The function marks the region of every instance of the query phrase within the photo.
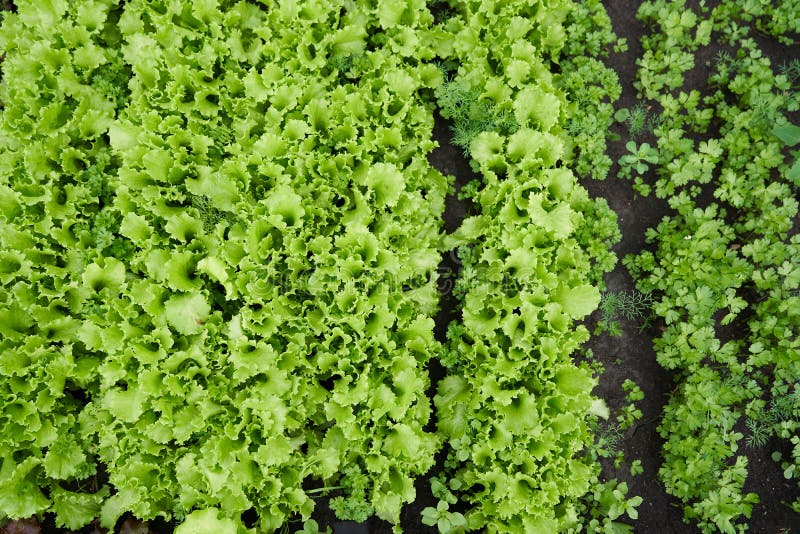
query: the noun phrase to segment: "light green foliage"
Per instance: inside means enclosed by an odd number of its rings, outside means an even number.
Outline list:
[[[621,430],[625,430],[631,427],[638,420],[642,418],[642,413],[635,403],[644,399],[644,393],[638,385],[630,379],[626,379],[622,385],[623,390],[626,394],[626,403],[622,408],[621,413],[617,415],[617,421]]]
[[[550,74],[547,60],[581,63],[576,46],[567,51],[565,30],[579,34],[579,26],[592,27],[581,15],[603,11],[598,2],[579,7],[557,1],[534,12],[517,4],[466,2],[442,26],[455,34],[447,59],[456,58],[459,72],[436,93],[446,115],[474,117],[475,103],[488,102],[494,114],[512,113],[518,128],[505,130],[486,124],[477,126],[468,146],[473,165],[483,180],[469,189],[480,214],[467,218],[452,238],[458,249],[463,268],[455,290],[462,300],[463,322],[450,325],[448,350],[442,361],[448,370],[435,395],[439,430],[446,440],[446,472],[431,483],[440,505],[422,512],[426,524],[437,524],[441,531],[530,532],[570,531],[597,517],[610,521],[635,508],[635,499],[617,513],[627,487],[603,497],[606,507],[594,507],[591,516],[582,498],[598,484],[599,467],[585,449],[594,443],[588,422],[608,410],[590,394],[596,382],[587,366],[576,366],[570,356],[588,336],[587,328],[575,324],[600,304],[599,279],[616,262],[608,248],[619,236],[613,216],[605,203],[591,200],[568,168],[573,145],[587,155],[588,139],[574,140],[564,129],[565,122],[579,115],[565,93],[578,94],[577,80]],[[598,20],[597,48],[607,45],[608,29]],[[463,516],[450,511],[458,499],[468,506]],[[589,98],[598,105],[607,93],[602,88]],[[599,62],[581,72],[597,76]],[[616,84],[615,76],[608,77],[609,86]]]
[[[197,510],[187,515],[184,522],[175,529],[175,534],[237,534],[240,530],[236,522],[227,518],[220,518],[220,510],[213,508],[205,508],[207,509]]]
[[[260,529],[274,529],[296,512],[307,518],[314,504],[302,487],[309,478],[344,487],[345,495],[331,504],[342,517],[363,520],[373,514],[397,523],[402,504],[414,499],[413,476],[429,468],[438,438],[422,431],[430,413],[424,364],[437,348],[432,333],[436,296],[432,273],[437,263],[438,216],[442,211],[446,180],[427,165],[433,116],[416,92],[431,80],[431,68],[413,65],[393,49],[430,20],[425,8],[409,7],[410,26],[399,26],[390,13],[367,15],[361,5],[315,4],[261,8],[243,2],[222,6],[175,3],[164,13],[147,3],[129,2],[120,23],[126,43],[124,53],[134,72],[131,101],[110,135],[122,162],[116,204],[143,219],[152,233],[146,242],[139,242],[129,269],[142,277],[121,296],[146,312],[139,321],[163,331],[154,351],[168,350],[168,358],[121,353],[110,354],[103,366],[117,368],[129,396],[141,395],[141,407],[127,426],[114,430],[103,424],[113,413],[114,384],[107,385],[86,418],[101,430],[97,437],[114,486],[140,492],[144,481],[131,472],[151,457],[178,487],[149,488],[150,501],[133,509],[140,516],[166,509],[177,515],[196,507],[218,506],[227,518],[254,506],[259,512]],[[367,38],[380,27],[387,42],[366,53]],[[325,59],[349,54],[362,59],[341,62],[336,72]],[[155,397],[148,387],[149,379],[167,385],[167,391]],[[177,30],[162,34],[176,15],[185,22]],[[186,49],[173,55],[176,38]],[[176,242],[184,245],[183,253],[170,252]]]
[[[590,425],[609,411],[591,392],[597,380],[570,356],[589,335],[579,321],[598,307],[602,275],[617,262],[609,247],[620,238],[615,216],[605,202],[591,199],[574,174],[604,176],[611,162],[602,152],[620,85],[599,60],[615,42],[601,2],[554,1],[536,6],[468,1],[437,26],[425,3],[142,0],[19,1],[17,14],[5,14],[0,32],[3,60],[0,125],[0,432],[0,520],[53,512],[58,526],[76,530],[96,518],[109,529],[125,514],[182,521],[176,532],[244,532],[241,513],[254,508],[259,532],[272,532],[299,517],[307,534],[319,529],[309,518],[318,492],[342,491],[329,502],[338,517],[363,521],[374,514],[397,525],[402,505],[415,499],[414,478],[427,471],[446,440],[448,473],[437,492],[443,504],[423,516],[444,531],[578,531],[586,518],[593,532],[624,532],[621,516],[635,517],[639,498],[628,498],[626,485],[599,481]],[[442,212],[449,181],[428,164],[435,103],[456,123],[456,142],[468,152],[483,181],[468,190],[480,211],[448,239],[463,246],[463,323],[453,323],[444,357],[450,375],[437,387],[438,434],[424,430],[431,417],[427,363],[444,349],[433,339]],[[449,509],[457,498],[466,502],[464,514]],[[96,488],[98,464],[109,483]],[[457,67],[444,76],[434,63]],[[550,70],[562,58],[562,75]]]
[[[0,123],[0,365],[0,517],[25,518],[51,508],[58,512],[56,524],[76,529],[95,516],[108,490],[92,494],[65,492],[60,484],[94,476],[97,457],[78,416],[84,392],[97,390],[97,369],[101,359],[89,338],[114,343],[120,333],[112,327],[102,300],[111,299],[125,272],[112,256],[124,249],[114,233],[119,221],[108,209],[114,190],[107,184],[116,174],[104,134],[116,116],[117,96],[111,90],[125,91],[112,82],[120,77],[119,32],[105,22],[116,10],[112,1],[87,1],[81,10],[70,10],[66,2],[18,2],[16,14],[5,13],[0,31],[0,47],[4,51]],[[83,320],[92,310],[97,310],[95,329],[90,332]],[[106,262],[94,261],[107,253]]]
[[[239,531],[241,512],[255,508],[261,531],[273,531],[291,516],[308,517],[315,503],[304,489],[311,480],[344,488],[342,513],[398,521],[402,504],[414,499],[413,477],[430,468],[440,439],[423,429],[431,415],[426,362],[439,348],[432,336],[439,234],[447,180],[427,164],[434,115],[421,94],[439,80],[435,67],[417,61],[434,57],[421,36],[433,20],[422,3],[409,4],[403,14],[353,3],[192,2],[180,0],[111,2],[86,0],[71,7],[67,2],[18,2],[19,14],[5,14],[0,40],[4,53],[0,147],[0,351],[2,414],[0,421],[0,517],[25,517],[52,509],[58,524],[76,529],[96,517],[108,528],[121,516],[187,518],[182,530]],[[61,487],[90,478],[102,462],[110,483],[98,492],[67,492]]]

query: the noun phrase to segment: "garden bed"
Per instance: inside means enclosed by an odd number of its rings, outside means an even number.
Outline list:
[[[632,404],[622,387],[625,380],[632,380],[645,395],[634,404],[642,411],[627,428],[614,432],[612,448],[624,455],[623,467],[614,465],[614,453],[604,455],[599,461],[602,466],[601,480],[615,479],[628,485],[628,497],[640,496],[637,518],[621,516],[618,520],[633,527],[634,532],[676,533],[696,530],[696,526],[688,527],[684,520],[684,505],[668,493],[658,473],[664,462],[664,439],[657,429],[670,398],[678,389],[675,379],[679,372],[665,369],[658,362],[652,343],[667,331],[667,323],[648,309],[638,318],[617,318],[620,329],[614,337],[607,331],[593,335],[583,348],[590,351],[575,351],[574,360],[587,363],[594,369],[605,368],[593,393],[604,400],[614,418]],[[606,294],[634,295],[640,289],[621,260],[627,255],[656,250],[653,242],[646,239],[646,231],[657,226],[663,217],[675,213],[664,198],[643,197],[635,192],[631,180],[617,178],[621,168],[619,162],[627,153],[626,142],[630,140],[630,131],[624,121],[616,121],[610,129],[611,136],[606,153],[613,163],[607,179],[601,181],[580,175],[580,185],[587,189],[592,197],[605,199],[616,214],[622,238],[612,249],[621,261],[605,276]],[[761,501],[753,505],[751,517],[745,521],[753,533],[789,533],[800,521],[800,515],[790,507],[800,496],[797,480],[785,478],[780,463],[770,458],[773,451],[781,451],[785,460],[792,455],[788,440],[779,440],[772,435],[764,446],[748,446],[741,440],[739,454],[747,456],[748,466],[743,492],[755,492]],[[442,118],[441,109],[436,113],[432,137],[439,145],[426,156],[431,165],[443,175],[455,177],[453,187],[443,199],[442,229],[445,234],[455,234],[466,218],[481,214],[474,201],[457,194],[482,176],[464,154],[470,151],[451,142],[458,117]],[[655,117],[661,111],[654,101],[637,97],[637,60],[645,53],[640,40],[652,31],[636,18],[637,7],[644,2],[603,2],[616,34],[627,41],[627,50],[610,51],[604,63],[617,74],[622,91],[619,100],[614,103],[615,109],[635,109],[640,102],[645,113]],[[441,254],[441,261],[437,269],[439,298],[438,310],[433,316],[432,336],[443,347],[455,347],[475,333],[448,333],[449,324],[463,322],[462,301],[472,288],[458,289],[455,284],[464,269],[481,268],[480,261],[473,257],[464,262],[462,249],[445,250],[430,232],[419,238],[421,247],[428,253],[434,251]],[[443,446],[437,449],[435,460],[425,459],[434,465],[426,472],[414,473],[413,461],[391,467],[392,476],[405,469],[402,476],[412,478],[416,496],[402,507],[398,524],[407,533],[438,532],[437,527],[422,524],[423,511],[435,509],[442,499],[431,492],[430,478],[450,469],[458,452],[457,445],[448,453]],[[312,496],[315,507],[311,516],[321,528],[331,527],[335,533],[392,533],[392,524],[373,515],[365,522],[339,520],[329,506],[330,499],[344,496],[347,492],[337,486],[327,492],[304,483],[302,488]],[[709,75],[717,66],[720,52],[731,52],[732,47],[719,41],[697,47],[694,67],[685,73],[683,91],[697,90],[704,96],[712,93],[708,85]],[[429,355],[436,352],[427,345],[427,356],[417,356],[425,363],[419,374],[426,377],[427,390],[414,393],[421,398],[435,399],[440,381],[467,368]],[[789,32],[791,43],[782,43],[762,32],[753,30],[758,48],[776,65],[788,64],[793,60],[800,60],[797,32]],[[126,534],[165,533],[174,531],[178,523],[159,519],[139,524],[127,511],[116,523],[118,530]],[[51,514],[40,523],[12,521],[0,530],[4,534],[66,532],[65,527],[58,528]],[[438,197],[444,183],[436,182],[429,191],[418,196],[419,206],[433,206],[429,213],[421,208],[410,215],[431,225],[435,221]],[[197,335],[196,329],[209,315],[207,311],[195,324],[178,318],[167,319],[171,328],[189,336]],[[746,322],[736,323],[729,327],[718,327],[717,334],[723,344],[737,337]],[[415,422],[424,421],[424,428],[413,430],[420,433],[437,433],[437,409],[430,418],[417,414]],[[454,504],[448,509],[454,516],[469,513],[475,506],[468,495]],[[280,202],[275,202],[276,208],[291,228],[296,218],[306,216],[302,208],[290,214],[283,211]],[[228,200],[221,197],[198,180],[195,196],[206,195],[225,204]],[[333,390],[334,379],[323,373],[314,375],[323,387],[313,395],[326,396],[322,389]],[[140,90],[137,112],[146,118],[149,90],[145,85]],[[599,309],[582,322],[593,332],[605,318]],[[252,508],[240,517],[245,527],[258,526],[259,516]],[[720,124],[715,123],[707,131],[697,135],[697,140],[707,140],[720,135]],[[657,145],[658,136],[652,130],[643,132],[636,142]],[[136,167],[137,147],[123,143],[125,156],[135,163],[125,163]],[[395,207],[400,192],[380,191],[375,200],[384,203],[386,194]],[[713,191],[709,186],[698,195],[700,205],[713,202]],[[425,79],[417,89],[431,99],[434,92],[430,79]],[[293,531],[304,528],[294,508],[288,524]],[[644,182],[653,185],[658,177],[654,168],[640,174]],[[423,269],[404,278],[403,283],[410,286],[418,283]],[[205,303],[168,300],[176,307],[202,307]],[[80,531],[93,534],[104,531],[95,521]],[[214,266],[207,266],[209,276],[216,277],[222,286],[226,283]],[[98,487],[109,481],[101,470],[95,475],[94,482]],[[403,328],[411,330],[425,328],[406,318]],[[637,460],[641,463],[641,474],[631,474],[630,463]],[[221,210],[204,206],[220,225]],[[393,67],[417,74],[414,68],[400,61]],[[505,135],[500,118],[489,130]],[[601,436],[610,428],[601,422],[593,428]],[[742,418],[735,428],[745,436],[749,433]],[[430,311],[424,306],[429,300],[427,293],[419,298],[424,315]],[[794,110],[786,113],[788,120],[798,123],[798,112]],[[411,155],[399,156],[413,159],[425,152],[422,147]],[[300,197],[283,196],[283,202],[291,204]],[[587,281],[598,273],[587,271],[581,274]],[[309,437],[313,447],[322,448],[321,442]],[[800,218],[795,214],[793,233],[797,231]],[[481,162],[483,172],[496,163]],[[321,435],[329,428],[328,423],[319,424]],[[410,128],[401,135],[417,135],[418,131]],[[397,159],[397,168],[403,168],[407,160]],[[224,317],[228,322],[233,312],[226,308]],[[699,13],[699,4],[690,2],[690,7]],[[552,61],[549,66],[556,71],[561,67]],[[463,464],[464,469],[474,469],[476,464]],[[393,244],[385,249],[390,253],[397,251]],[[580,244],[586,248],[591,245],[588,239]],[[419,285],[420,293],[432,288]],[[404,333],[393,341],[407,340]],[[584,406],[583,417],[592,418]],[[422,174],[413,178],[424,184]],[[107,263],[97,269],[113,269]],[[314,418],[321,416],[307,407]],[[456,441],[451,434],[444,442]],[[565,502],[572,502],[573,496],[564,497]],[[597,240],[608,239],[607,235],[599,235]],[[421,77],[433,76],[426,70]],[[419,446],[434,449],[430,443]],[[343,68],[362,68],[354,64]],[[492,204],[484,198],[484,207]],[[735,251],[743,244],[735,242]],[[124,138],[127,132],[115,134]],[[132,114],[128,119],[132,121],[137,117]],[[423,105],[415,112],[422,113]],[[395,435],[387,429],[387,436]]]

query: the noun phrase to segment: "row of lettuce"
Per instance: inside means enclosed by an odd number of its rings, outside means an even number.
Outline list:
[[[599,482],[599,468],[587,449],[594,441],[589,423],[608,412],[590,393],[597,380],[569,356],[589,335],[578,321],[597,307],[602,275],[616,263],[608,248],[619,237],[615,217],[604,201],[591,200],[568,168],[599,158],[611,111],[602,93],[583,95],[584,103],[603,111],[595,122],[569,96],[595,79],[614,86],[613,74],[583,52],[582,38],[598,55],[612,39],[601,3],[469,1],[431,11],[425,2],[280,1],[186,0],[20,0],[2,23],[3,76],[0,136],[0,521],[53,512],[57,526],[76,530],[96,519],[109,529],[123,516],[175,518],[185,531],[244,532],[243,514],[255,510],[258,531],[274,531],[294,519],[308,520],[320,495],[328,495],[338,518],[362,520],[374,515],[398,525],[402,506],[415,499],[415,479],[431,469],[437,451],[445,450],[444,470],[431,483],[441,505],[423,516],[443,531],[536,532],[623,529],[614,519],[636,510],[623,485]],[[445,196],[452,185],[428,161],[436,105],[469,131],[460,140],[483,178],[470,189],[478,213],[449,237],[441,231]],[[450,326],[446,347],[433,339],[439,253],[456,246],[464,266],[458,286],[464,318]],[[429,359],[440,358],[448,372],[430,403]],[[586,76],[551,74],[560,57]],[[590,123],[576,145],[566,127],[578,120]]]
[[[566,126],[577,114],[570,100],[576,85],[590,86],[604,76],[617,80],[582,44],[592,30],[602,34],[603,43],[613,40],[607,15],[598,1],[575,5],[561,0],[530,6],[525,3],[467,1],[440,26],[450,38],[441,49],[446,65],[457,65],[436,92],[441,113],[454,123],[455,142],[462,145],[480,179],[464,188],[462,196],[473,201],[477,215],[466,218],[460,228],[447,238],[448,246],[456,246],[463,269],[455,287],[461,298],[462,321],[451,323],[443,363],[449,375],[440,382],[435,399],[440,433],[445,438],[445,471],[434,480],[434,494],[441,500],[436,510],[427,509],[426,522],[438,524],[442,532],[468,530],[536,533],[625,530],[615,519],[628,512],[634,518],[640,498],[627,498],[625,485],[599,481],[600,466],[589,452],[595,442],[590,422],[608,415],[606,406],[590,393],[597,382],[588,366],[577,366],[571,356],[589,336],[587,327],[575,323],[598,307],[603,274],[613,268],[617,259],[609,249],[620,238],[615,215],[603,199],[591,199],[567,164],[577,164],[589,145],[589,135],[575,143]],[[594,134],[601,138],[604,153],[606,125],[596,125]],[[551,65],[563,60],[563,76],[553,74]],[[584,97],[598,107],[606,94]],[[567,64],[593,64],[583,72]],[[450,511],[451,505],[467,510],[465,514]],[[605,47],[598,46],[593,55],[605,53]]]
[[[622,175],[638,175],[654,167],[655,184],[637,177],[636,190],[667,200],[673,213],[646,234],[651,249],[624,259],[642,291],[656,295],[654,310],[666,327],[654,341],[659,364],[675,373],[676,382],[658,428],[665,441],[660,476],[668,492],[683,503],[684,517],[705,532],[742,532],[760,496],[743,490],[748,476],[748,454],[753,448],[769,444],[787,479],[798,478],[800,466],[800,250],[797,222],[800,175],[796,154],[786,148],[800,142],[800,129],[788,120],[800,107],[798,62],[772,65],[751,35],[753,26],[790,44],[799,31],[800,8],[795,1],[766,9],[763,3],[721,1],[713,8],[692,9],[683,1],[674,2],[644,1],[637,14],[651,33],[643,38],[644,54],[639,61],[638,92],[661,113],[654,132],[656,145],[629,143],[630,154],[622,158]],[[707,91],[683,91],[685,74],[694,68],[698,50],[712,42],[722,43],[723,50],[710,62]],[[786,505],[800,513],[800,500]]]

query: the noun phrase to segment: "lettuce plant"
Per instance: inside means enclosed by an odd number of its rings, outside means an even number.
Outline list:
[[[607,411],[590,393],[596,382],[587,366],[577,366],[569,356],[589,336],[586,328],[575,323],[595,309],[601,297],[596,282],[616,261],[607,248],[618,236],[615,219],[605,203],[592,201],[565,164],[570,150],[564,128],[572,109],[558,80],[544,65],[548,59],[556,61],[566,39],[562,24],[571,7],[568,2],[555,2],[533,14],[515,3],[490,6],[480,2],[466,2],[442,25],[455,36],[441,48],[446,60],[456,59],[459,73],[437,94],[441,106],[456,118],[463,107],[452,105],[453,87],[500,113],[512,113],[518,127],[513,132],[486,126],[473,134],[468,152],[483,181],[472,188],[472,198],[480,214],[468,218],[450,239],[458,248],[463,267],[457,285],[464,320],[449,325],[447,354],[442,358],[449,374],[439,383],[435,399],[439,431],[446,440],[445,474],[433,480],[441,503],[423,512],[427,524],[438,524],[441,531],[554,532],[580,527],[579,515],[589,509],[582,499],[598,482],[599,466],[585,452],[593,440],[588,421]],[[452,513],[449,506],[459,501],[467,505],[466,513]],[[614,512],[604,517],[611,524],[620,514]]]
[[[397,523],[402,504],[414,499],[413,477],[429,469],[440,438],[424,429],[431,415],[426,364],[439,347],[433,338],[439,231],[448,181],[427,163],[434,116],[421,94],[440,78],[437,69],[415,59],[426,55],[421,32],[432,20],[423,3],[374,11],[361,4],[309,2],[300,5],[222,1],[85,1],[74,10],[65,2],[19,2],[19,13],[5,17],[1,42],[5,52],[2,125],[2,293],[3,439],[0,451],[0,516],[16,518],[53,510],[59,525],[78,529],[96,516],[109,528],[128,511],[143,520],[163,515],[232,532],[241,530],[240,514],[255,508],[261,529],[274,530],[295,514],[308,518],[315,494],[339,488],[343,518],[357,510]],[[91,478],[102,463],[109,482]]]
[[[111,529],[122,515],[177,520],[179,532],[274,531],[299,516],[309,533],[319,529],[309,518],[317,495],[326,495],[340,519],[365,520],[373,514],[397,525],[403,505],[415,499],[414,479],[433,467],[435,453],[445,447],[446,465],[435,492],[441,503],[422,517],[444,531],[578,531],[586,519],[594,531],[626,529],[616,519],[635,516],[639,498],[628,498],[625,484],[599,481],[591,424],[608,411],[591,393],[597,379],[570,356],[589,335],[578,322],[598,306],[603,275],[617,262],[610,248],[620,235],[607,203],[591,199],[574,174],[604,176],[611,161],[601,154],[619,84],[599,60],[614,41],[601,3],[560,0],[533,7],[524,3],[464,1],[437,25],[426,3],[208,0],[20,0],[2,22],[3,79],[0,89],[0,399],[0,521],[53,512],[58,528],[79,529],[96,518]],[[449,181],[428,164],[435,106],[455,121],[457,140],[483,178],[470,189],[479,212],[450,237],[440,234]],[[464,319],[451,325],[445,347],[433,338],[433,318],[438,306],[436,270],[442,249],[460,245],[465,269],[457,283]],[[438,356],[449,370],[431,403],[427,364]],[[251,530],[240,519],[251,509],[259,519]],[[563,59],[565,75],[553,73],[552,65]],[[454,66],[445,77],[434,62]],[[449,509],[461,500],[465,513]],[[439,431],[431,430],[435,407]]]
[[[130,76],[121,59],[119,34],[113,22],[119,11],[112,0],[85,1],[80,9],[70,9],[66,2],[17,2],[18,13],[6,13],[0,33],[0,45],[5,55],[0,99],[4,105],[0,121],[0,205],[0,367],[4,379],[0,380],[0,429],[0,517],[22,518],[50,509],[57,512],[57,525],[76,529],[96,516],[109,490],[87,482],[88,490],[75,492],[75,481],[90,481],[97,474],[97,455],[93,442],[84,434],[79,415],[86,397],[96,390],[101,356],[78,337],[94,304],[93,295],[108,295],[126,276],[117,257],[128,253],[125,244],[115,236],[120,222],[109,210],[113,191],[109,183],[117,171],[106,134],[127,94],[126,86],[118,82]],[[110,344],[117,332],[102,330]]]

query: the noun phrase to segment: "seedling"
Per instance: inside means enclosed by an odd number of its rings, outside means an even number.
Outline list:
[[[631,178],[634,172],[638,175],[643,175],[650,169],[650,165],[659,163],[659,151],[645,142],[638,146],[634,141],[630,141],[625,145],[629,153],[622,156],[619,161],[620,167],[620,172],[619,176],[625,178]]]

